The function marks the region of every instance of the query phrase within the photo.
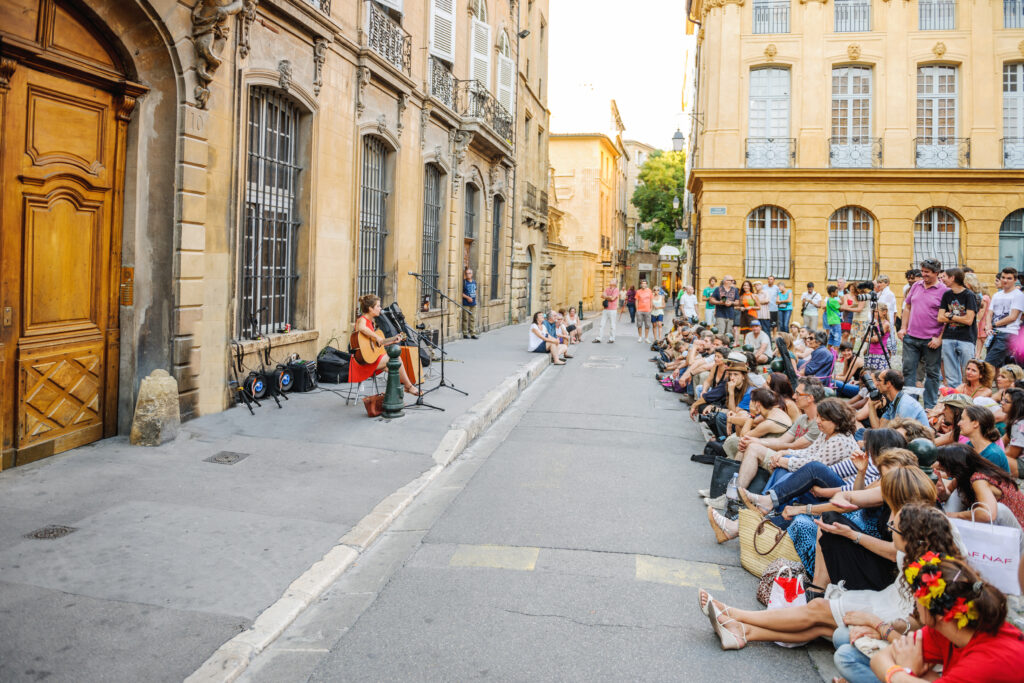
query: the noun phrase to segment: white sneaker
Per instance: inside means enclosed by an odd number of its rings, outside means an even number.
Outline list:
[[[699,489],[698,492],[698,496],[702,498],[709,498],[710,496],[710,489]]]
[[[639,338],[638,336],[637,342],[639,343],[643,343],[643,338]]]

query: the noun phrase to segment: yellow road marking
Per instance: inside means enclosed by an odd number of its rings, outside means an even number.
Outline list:
[[[701,587],[713,590],[725,590],[718,566],[714,564],[642,555],[636,555],[636,580],[679,586]]]
[[[449,565],[455,567],[478,567],[525,571],[534,571],[540,548],[487,545],[460,545],[451,557]]]

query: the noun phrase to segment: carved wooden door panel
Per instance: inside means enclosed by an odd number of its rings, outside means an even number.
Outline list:
[[[119,139],[115,96],[96,87],[20,65],[14,72],[7,95],[2,165],[3,185],[0,243],[0,309],[5,314],[0,326],[4,466],[24,463],[114,434],[117,367],[118,327],[112,268],[119,266],[119,211],[115,206],[121,201]]]

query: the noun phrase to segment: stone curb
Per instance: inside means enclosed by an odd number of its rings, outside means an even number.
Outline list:
[[[251,627],[223,644],[193,673],[185,679],[185,683],[229,683],[236,680],[246,669],[253,658],[264,650],[286,630],[305,609],[329,588],[447,466],[465,451],[466,447],[503,413],[506,408],[550,365],[550,357],[544,355],[530,361],[488,393],[469,411],[455,420],[433,453],[436,465],[383,500],[340,539],[336,545],[292,583],[281,597],[258,616]],[[582,322],[584,331],[591,329],[596,321],[592,318]]]

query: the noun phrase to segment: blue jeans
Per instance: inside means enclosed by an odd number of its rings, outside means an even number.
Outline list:
[[[940,377],[941,352],[938,348],[932,349],[927,346],[930,340],[911,336],[907,334],[903,340],[903,371],[905,386],[912,387],[917,387],[917,372],[919,364],[923,361],[925,365],[926,377],[924,388],[923,402],[926,409],[932,409],[937,402]]]
[[[780,475],[775,482],[769,481],[771,488],[766,490],[771,498],[777,512],[781,513],[784,506],[791,503],[816,503],[818,499],[809,493],[812,487],[817,486],[829,488],[843,486],[845,482],[832,470],[821,462],[813,461],[784,477]]]
[[[778,312],[778,332],[789,332],[789,327],[792,310],[783,310],[781,308]]]
[[[863,654],[852,645],[849,640],[849,628],[840,624],[832,636],[833,645],[837,648],[834,654],[834,663],[843,678],[850,683],[878,683],[878,679],[871,670],[869,657]]]
[[[985,358],[986,362],[994,365],[998,370],[1006,361],[1009,340],[1011,335],[1004,333],[997,332],[993,336]]]
[[[834,383],[833,387],[840,398],[852,398],[856,396],[861,388],[859,383],[853,382],[846,383],[836,380]]]
[[[838,347],[841,344],[841,335],[842,337],[841,324],[828,325],[827,328],[829,333],[828,342],[828,346]]]
[[[974,358],[975,344],[967,341],[949,340],[943,339],[941,349],[942,361],[947,386],[955,387],[962,383],[962,372],[968,361]]]

